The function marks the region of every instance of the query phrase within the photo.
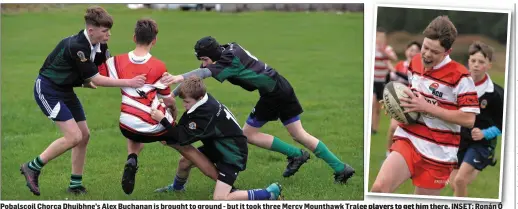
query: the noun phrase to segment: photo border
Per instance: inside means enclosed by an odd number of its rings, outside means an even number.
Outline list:
[[[502,129],[500,159],[499,193],[497,199],[491,198],[478,198],[466,197],[444,196],[435,196],[408,194],[384,193],[375,193],[369,191],[370,175],[370,154],[371,148],[372,132],[370,131],[372,122],[372,95],[374,79],[373,78],[373,71],[375,63],[371,60],[375,60],[375,53],[370,54],[370,61],[364,64],[365,66],[369,66],[367,75],[369,80],[365,97],[367,97],[366,109],[368,112],[364,115],[367,115],[365,126],[366,143],[364,152],[366,155],[364,159],[365,174],[364,181],[365,179],[364,193],[366,198],[369,196],[374,197],[378,196],[385,197],[396,197],[426,199],[455,200],[462,201],[495,202],[502,202],[502,196],[504,163],[506,138],[510,137],[506,135],[507,113],[507,107],[509,87],[509,65],[510,63],[509,56],[511,49],[510,47],[512,26],[511,28],[512,19],[511,19],[513,11],[508,9],[482,9],[451,6],[443,6],[441,5],[435,6],[412,5],[400,3],[374,3],[373,10],[373,15],[374,27],[372,33],[372,52],[375,52],[375,46],[376,38],[375,34],[377,26],[377,16],[379,7],[396,8],[419,9],[444,10],[455,11],[475,12],[498,13],[507,14],[507,29],[505,70],[504,95],[503,126]]]

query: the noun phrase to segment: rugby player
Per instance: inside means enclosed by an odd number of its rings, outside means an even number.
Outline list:
[[[98,70],[102,75],[117,79],[133,77],[133,75],[146,74],[147,76],[144,87],[138,88],[133,88],[127,87],[121,88],[122,98],[120,121],[119,124],[121,132],[127,139],[128,156],[125,166],[121,183],[123,190],[127,195],[133,192],[135,184],[135,177],[138,170],[138,156],[144,145],[143,143],[149,143],[167,140],[167,136],[163,135],[166,131],[165,127],[151,118],[151,111],[153,108],[162,112],[170,123],[174,123],[176,116],[175,98],[172,97],[170,88],[160,83],[160,79],[167,70],[164,63],[150,54],[152,47],[156,44],[158,31],[158,26],[156,22],[151,19],[144,18],[137,21],[134,31],[134,40],[136,47],[133,51],[109,58],[103,66]],[[176,149],[183,155],[187,157],[197,165],[203,173],[215,180],[217,177],[217,173],[216,169],[204,155],[191,145],[185,146],[175,146],[171,146]]]
[[[473,182],[479,173],[489,165],[494,166],[496,163],[495,153],[497,142],[497,137],[501,135],[502,129],[504,102],[504,91],[502,87],[493,82],[487,72],[491,67],[493,59],[493,49],[485,43],[479,42],[475,42],[469,48],[469,55],[468,68],[475,83],[478,99],[480,106],[480,114],[476,116],[474,128],[461,128],[461,140],[458,155],[458,162],[457,166],[453,171],[450,177],[450,185],[454,191],[454,195],[458,197],[464,197],[468,195],[468,185]]]
[[[191,76],[196,75],[202,78],[212,77],[221,82],[226,80],[235,85],[239,86],[248,91],[259,91],[260,98],[250,114],[243,128],[244,133],[250,143],[260,147],[281,153],[287,156],[288,164],[283,174],[284,177],[289,177],[295,174],[304,163],[311,158],[309,152],[286,143],[277,137],[259,132],[260,128],[268,122],[280,119],[294,140],[303,145],[310,150],[319,158],[323,159],[332,169],[336,183],[345,183],[355,173],[354,169],[337,158],[322,141],[307,133],[302,126],[300,115],[303,111],[291,84],[272,67],[261,61],[235,42],[221,45],[212,37],[208,36],[198,40],[194,47],[197,58],[202,62],[200,68],[181,75],[174,76],[166,74],[161,81],[167,84],[179,83]],[[174,95],[178,94],[173,90]]]
[[[383,92],[384,88],[386,84],[389,73],[393,67],[390,61],[397,61],[397,56],[392,47],[387,45],[386,30],[380,27],[381,28],[377,28],[376,35],[376,42],[374,66],[374,78],[372,110],[372,119],[371,130],[372,134],[376,134],[379,124],[380,112],[381,107],[379,101],[382,100]]]
[[[215,164],[218,171],[218,175],[213,197],[214,200],[275,200],[281,197],[281,187],[277,182],[264,189],[255,189],[246,191],[240,190],[232,192],[232,187],[239,173],[246,169],[248,154],[247,139],[232,113],[222,104],[211,95],[206,92],[206,88],[202,80],[197,75],[186,79],[179,89],[179,97],[183,100],[183,104],[185,111],[176,126],[172,125],[160,109],[154,109],[150,116],[168,129],[166,133],[164,134],[168,136],[167,144],[173,144],[182,146],[192,144],[199,140],[204,144],[198,149]],[[193,163],[185,158],[180,159],[175,181],[175,189],[181,190],[188,178]]]
[[[84,18],[86,28],[75,35],[62,39],[48,56],[40,69],[34,88],[34,97],[42,112],[58,126],[63,134],[63,137],[57,139],[52,143],[38,156],[21,166],[20,171],[25,177],[27,185],[31,192],[36,195],[40,195],[39,182],[39,176],[42,168],[52,160],[72,148],[72,173],[70,183],[67,192],[75,194],[83,194],[87,192],[82,183],[82,177],[86,154],[86,150],[90,135],[83,108],[73,88],[78,87],[96,88],[96,86],[115,87],[127,87],[136,88],[144,86],[145,75],[136,75],[130,79],[115,79],[106,77],[99,74],[98,67],[104,63],[109,56],[107,42],[110,37],[110,30],[113,24],[113,19],[103,8],[96,6],[87,8]]]
[[[410,87],[413,92],[406,91],[410,98],[401,98],[401,106],[405,108],[407,112],[421,112],[417,124],[407,125],[400,124],[394,134],[394,142],[391,147],[391,152],[383,164],[371,189],[372,192],[392,193],[406,180],[411,179],[415,189],[415,194],[422,195],[438,195],[445,186],[452,171],[457,162],[457,153],[459,148],[461,127],[472,128],[474,124],[476,115],[480,112],[474,83],[467,69],[461,64],[452,60],[449,56],[452,50],[452,46],[457,36],[457,31],[454,25],[447,16],[439,16],[432,21],[423,32],[424,37],[421,53],[412,59],[409,68],[409,77]]]
[[[421,43],[413,41],[408,44],[406,48],[405,53],[406,60],[399,61],[394,67],[394,71],[390,72],[389,76],[391,81],[399,82],[408,85],[408,70],[409,64],[415,55],[419,54],[421,47]],[[389,151],[393,141],[393,135],[395,131],[398,126],[398,121],[391,119],[387,136],[387,141],[388,143],[386,156],[388,156],[390,152]]]

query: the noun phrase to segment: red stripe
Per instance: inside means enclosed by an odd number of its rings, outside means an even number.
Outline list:
[[[486,73],[484,77],[481,81],[475,83],[476,86],[478,86],[482,84],[486,81],[487,81],[488,77]]]
[[[448,133],[444,133],[432,130],[426,126],[424,126],[420,124],[416,124],[412,125],[408,125],[404,127],[401,127],[402,129],[415,137],[438,145],[444,146],[455,147],[459,147],[460,141],[460,134]]]
[[[132,106],[126,104],[122,104],[121,107],[121,112],[123,112],[139,118],[150,125],[155,125],[159,123],[159,122],[154,120],[149,113],[146,112]]]
[[[457,100],[459,106],[477,106],[479,105],[478,96],[476,92],[469,92],[462,94],[458,95]]]
[[[121,90],[122,94],[128,97],[133,100],[138,102],[146,106],[151,107],[152,101],[153,100],[148,100],[150,99],[140,97],[132,96],[128,94],[123,90]]]
[[[431,95],[421,92],[414,88],[411,89],[414,90],[415,90],[422,94],[424,97],[436,100],[438,102],[438,106],[445,109],[452,110],[457,110],[459,109],[459,105],[446,101],[437,99],[432,95]]]
[[[468,92],[460,94],[456,97],[459,98],[464,96],[468,96],[472,95],[477,96],[477,93],[475,92]]]
[[[384,70],[388,70],[388,67],[383,67],[375,66],[375,68],[374,69],[379,71]]]
[[[386,75],[376,75],[373,77],[378,78],[386,78]]]
[[[450,162],[438,161],[427,157],[417,150],[410,139],[403,137],[394,136],[394,141],[398,140],[402,140],[406,141],[411,144],[415,152],[420,155],[423,159],[432,164],[438,166],[444,167],[448,167],[457,165],[457,162]]]
[[[375,57],[375,60],[379,61],[383,61],[388,60],[388,57]]]

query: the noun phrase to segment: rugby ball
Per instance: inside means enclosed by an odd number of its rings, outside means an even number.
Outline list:
[[[401,105],[400,98],[409,98],[409,96],[403,91],[407,90],[412,91],[406,85],[399,82],[392,81],[387,84],[384,89],[383,94],[383,100],[385,108],[389,116],[394,119],[404,124],[412,124],[416,123],[420,115],[418,112],[414,112],[404,113],[405,109],[399,105]]]

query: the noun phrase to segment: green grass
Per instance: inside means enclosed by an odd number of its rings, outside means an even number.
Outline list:
[[[481,172],[480,172],[475,181],[472,182],[468,187],[468,193],[469,197],[478,198],[486,198],[497,199],[499,194],[499,187],[501,159],[501,136],[499,139],[496,154],[498,162],[494,167],[489,166]],[[369,191],[374,182],[382,165],[383,161],[386,157],[387,137],[387,132],[390,124],[389,117],[381,113],[381,116],[378,133],[372,136],[370,149],[369,178]],[[394,193],[403,194],[414,194],[414,189],[411,180],[408,180],[398,188]],[[490,71],[491,78],[494,82],[505,88],[505,73],[498,71]],[[453,190],[448,186],[441,192],[441,196],[453,196]]]
[[[262,188],[278,180],[284,187],[284,193],[287,200],[362,200],[364,188],[363,149],[363,14],[296,13],[261,12],[233,14],[140,10],[128,10],[119,5],[105,5],[115,20],[110,46],[112,54],[126,53],[135,47],[132,39],[134,24],[139,17],[152,17],[159,25],[158,43],[151,53],[165,62],[170,72],[174,74],[183,73],[200,66],[193,53],[194,42],[205,35],[212,35],[222,43],[236,41],[269,65],[274,67],[292,83],[305,110],[302,119],[305,129],[326,143],[333,152],[356,169],[356,175],[345,185],[333,185],[332,170],[321,160],[312,155],[312,159],[293,177],[285,179],[281,175],[287,162],[283,155],[258,148],[251,145],[247,170],[239,175],[236,186],[246,189]],[[114,88],[76,89],[86,112],[91,133],[83,181],[89,190],[89,195],[77,197],[68,195],[65,191],[68,185],[71,169],[70,151],[46,165],[40,177],[41,197],[33,196],[26,187],[24,178],[19,172],[19,165],[37,156],[55,139],[62,136],[56,126],[45,117],[34,101],[33,86],[39,69],[47,55],[62,38],[76,33],[83,27],[82,16],[86,7],[82,5],[67,5],[66,9],[57,11],[2,15],[2,75],[1,91],[2,107],[2,185],[1,198],[8,200],[61,200],[65,199],[96,200],[211,199],[214,183],[195,169],[187,185],[187,192],[180,194],[154,194],[153,189],[171,184],[180,154],[160,144],[148,144],[141,153],[135,191],[131,196],[124,195],[120,185],[120,181],[127,154],[125,140],[118,129],[118,121],[121,97],[120,90]],[[259,97],[257,92],[251,93],[228,83],[221,84],[209,77],[206,82],[210,92],[232,110],[239,122],[243,124]],[[265,131],[299,147],[291,138],[280,122],[272,122],[263,127]]]

